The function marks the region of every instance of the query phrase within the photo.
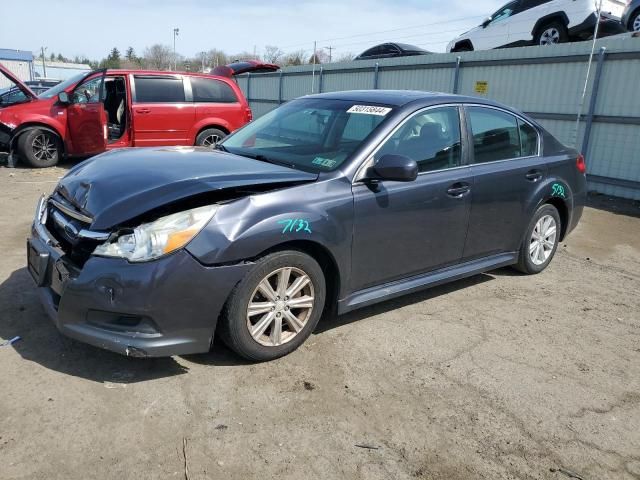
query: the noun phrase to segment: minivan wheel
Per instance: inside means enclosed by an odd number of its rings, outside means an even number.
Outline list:
[[[536,274],[542,272],[549,264],[554,256],[558,246],[561,230],[561,224],[560,217],[556,208],[550,204],[545,204],[538,209],[529,225],[520,250],[519,259],[516,269],[528,274]]]
[[[211,128],[203,131],[198,135],[195,142],[196,146],[203,146],[209,148],[214,149],[217,143],[227,136],[227,134],[219,129]]]
[[[61,156],[61,142],[59,137],[55,134],[47,130],[33,129],[21,135],[18,140],[18,153],[30,166],[38,168],[50,167],[57,164]]]
[[[273,253],[258,260],[252,269],[234,289],[224,307],[220,321],[220,335],[227,346],[243,357],[253,361],[267,361],[281,357],[297,349],[309,336],[315,328],[322,314],[326,293],[325,279],[322,269],[313,258],[301,252],[292,250]]]
[[[541,46],[558,44],[568,42],[568,33],[566,28],[561,22],[552,22],[541,27],[536,37],[536,44]]]

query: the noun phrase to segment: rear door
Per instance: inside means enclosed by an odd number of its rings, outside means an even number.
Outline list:
[[[247,110],[241,103],[234,89],[224,81],[213,78],[191,76],[184,79],[189,82],[195,109],[195,123],[198,131],[205,127],[214,125],[225,127],[231,132],[247,123]]]
[[[190,98],[188,99],[182,75],[164,74],[153,75],[145,74],[134,74],[132,85],[134,147],[153,146],[193,145],[188,135],[195,122],[195,107]]]
[[[70,153],[76,155],[93,155],[105,151],[107,143],[107,120],[104,105],[104,84],[105,72],[96,76],[92,76],[82,82],[75,88],[70,97],[70,104],[67,108],[67,117],[69,136],[67,140],[67,148]]]
[[[526,226],[530,219],[526,210],[527,199],[534,195],[539,185],[547,175],[547,168],[540,151],[539,133],[537,129],[519,117],[500,109],[477,106],[466,106],[467,127],[471,134],[470,142],[473,146],[471,171],[473,178],[473,197],[469,227],[464,253],[465,259],[469,260],[490,255],[518,250]]]

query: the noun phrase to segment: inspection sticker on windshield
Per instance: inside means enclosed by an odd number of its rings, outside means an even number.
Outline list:
[[[346,113],[354,113],[372,115],[381,116],[385,116],[393,109],[386,107],[374,106],[362,105],[353,105]]]
[[[321,166],[327,168],[332,168],[338,163],[334,160],[324,158],[320,157],[316,157],[312,162],[312,164]]]

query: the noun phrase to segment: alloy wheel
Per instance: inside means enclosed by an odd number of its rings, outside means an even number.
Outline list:
[[[213,149],[220,140],[220,136],[218,135],[213,134],[205,137],[202,142],[202,146],[206,147],[211,148]]]
[[[560,41],[560,32],[557,28],[553,27],[549,28],[542,33],[540,39],[540,45],[549,45],[558,44]]]
[[[32,145],[32,151],[34,156],[41,161],[49,161],[54,159],[57,154],[57,147],[55,139],[49,133],[40,133],[33,138]]]
[[[545,215],[537,221],[530,240],[529,251],[530,258],[533,263],[538,266],[543,264],[548,260],[552,253],[555,246],[557,233],[557,227],[555,219],[550,215]]]
[[[640,13],[638,14],[637,14],[633,22],[632,27],[634,32],[640,32]]]
[[[254,291],[250,298],[246,313],[247,327],[254,340],[264,346],[273,347],[285,344],[293,340],[305,326],[311,317],[315,304],[314,287],[310,277],[301,269],[290,267],[285,267],[274,271],[263,278]]]

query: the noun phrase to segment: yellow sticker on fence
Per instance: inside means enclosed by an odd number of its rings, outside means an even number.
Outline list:
[[[487,81],[476,81],[475,86],[475,92],[479,94],[483,94],[483,95],[488,93],[488,87],[489,85]]]

